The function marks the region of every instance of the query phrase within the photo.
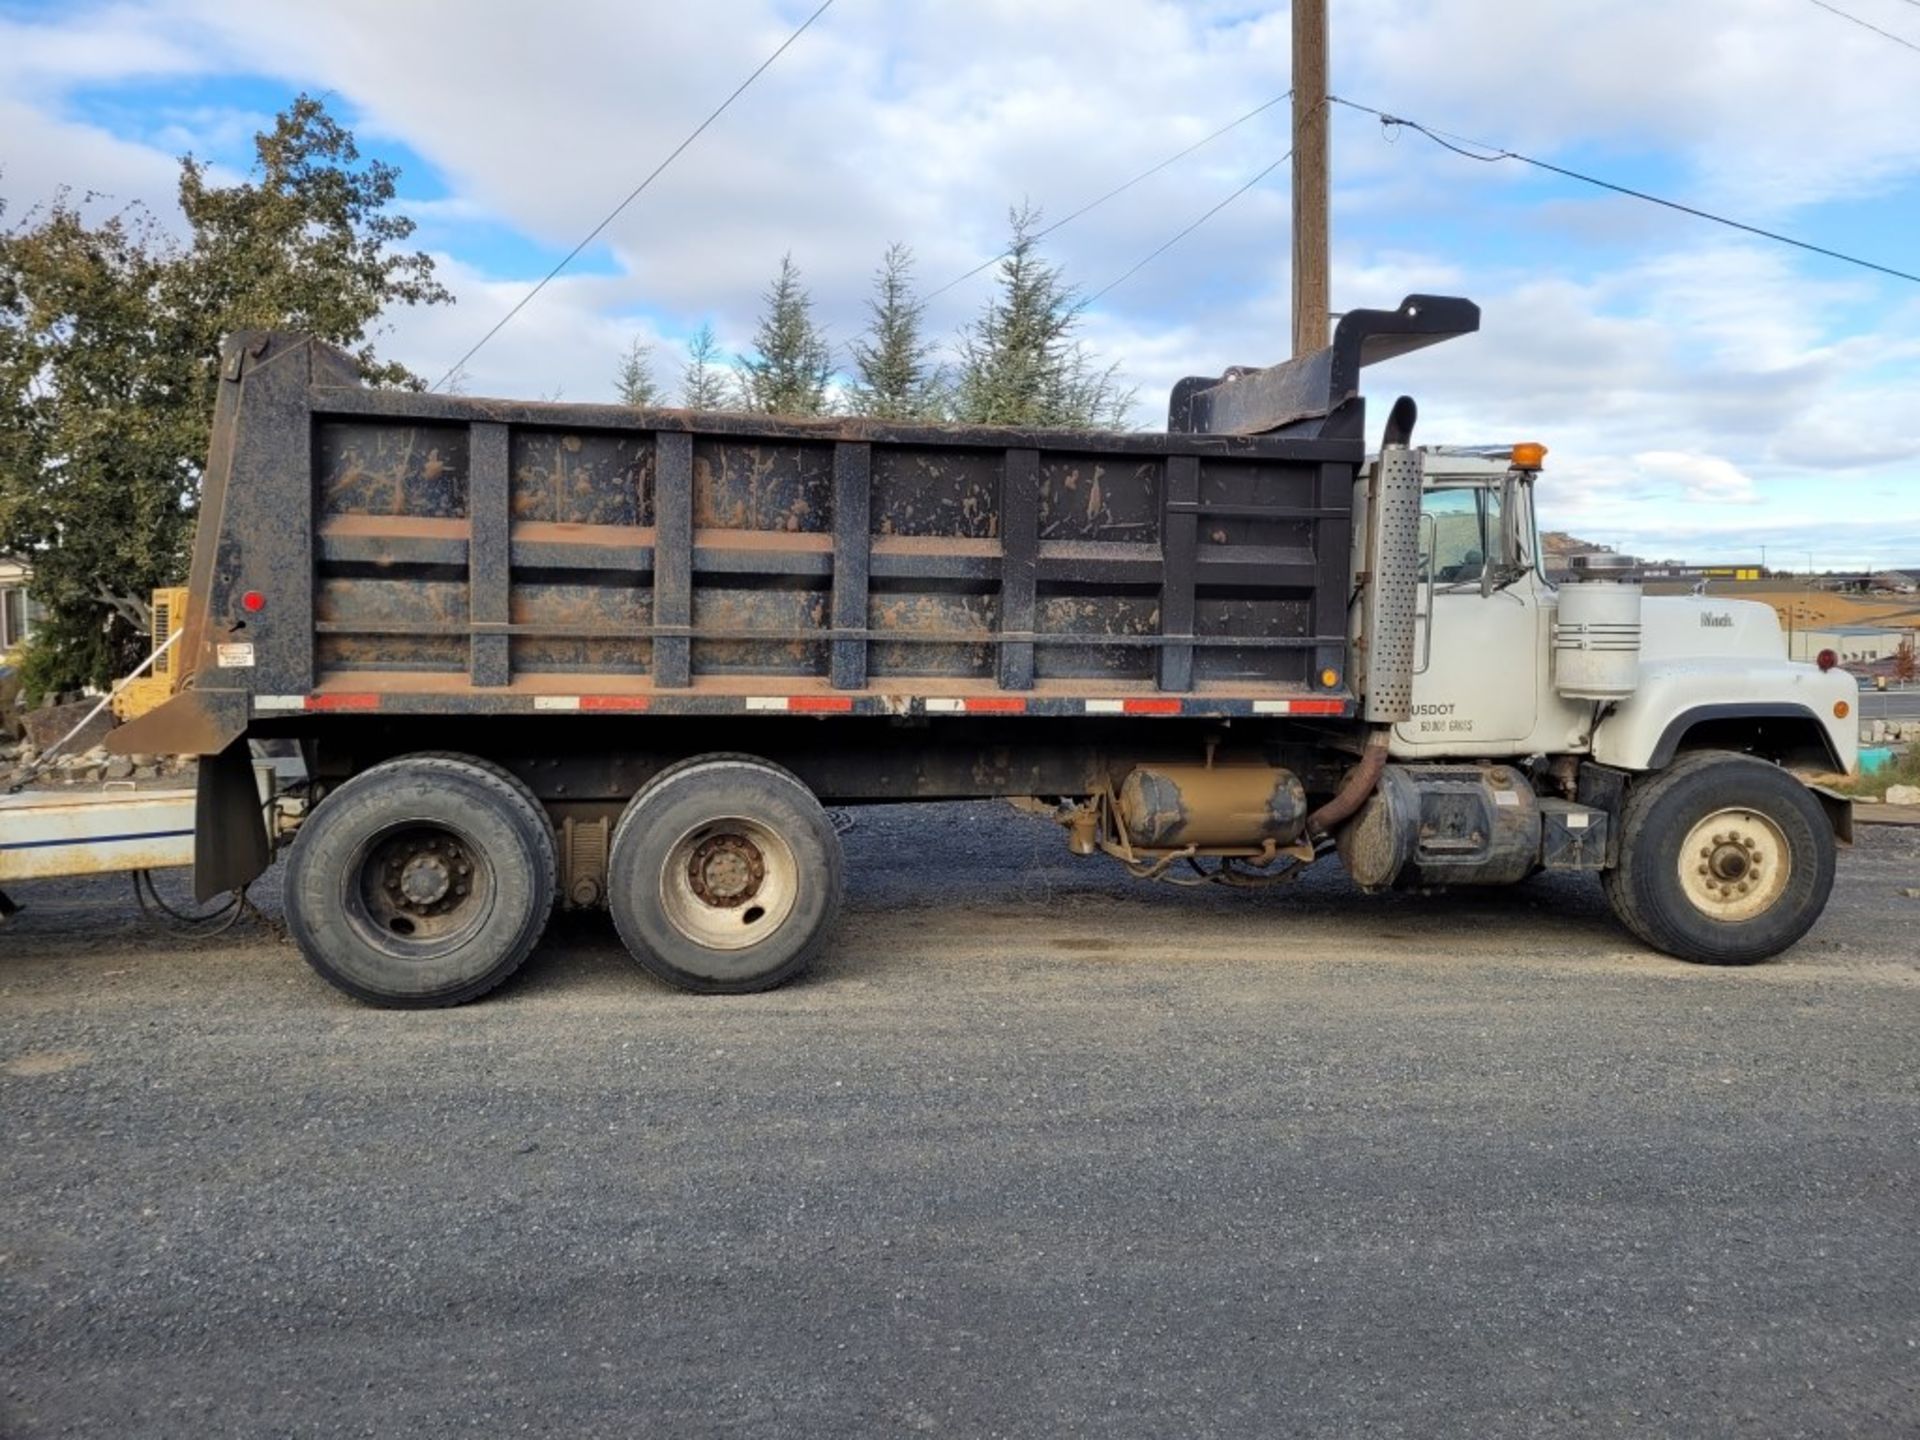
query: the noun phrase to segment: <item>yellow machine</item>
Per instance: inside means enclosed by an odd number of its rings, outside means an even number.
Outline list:
[[[112,702],[113,712],[121,723],[128,722],[158,707],[174,694],[186,667],[177,647],[158,657],[151,672],[128,683]],[[158,651],[183,623],[188,602],[188,587],[180,586],[156,589],[152,596],[152,648]]]

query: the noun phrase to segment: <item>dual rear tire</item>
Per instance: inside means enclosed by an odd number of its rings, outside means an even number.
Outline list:
[[[659,774],[632,799],[613,832],[609,858],[609,903],[617,930],[630,951],[652,975],[678,988],[704,994],[739,994],[776,987],[805,970],[823,949],[842,902],[845,865],[838,836],[820,802],[797,778],[781,768],[749,756],[722,754],[688,760]]]
[[[328,983],[369,1004],[400,1008],[456,1005],[488,993],[514,973],[538,944],[558,888],[554,827],[533,793],[506,769],[471,757],[429,754],[403,757],[365,770],[327,796],[303,824],[290,853],[285,903],[289,930],[310,964]],[[622,940],[648,972],[679,989],[733,995],[771,988],[801,973],[823,949],[841,905],[845,867],[837,834],[819,801],[791,773],[751,756],[719,754],[684,761],[660,773],[633,798],[614,829],[609,858],[609,905]]]

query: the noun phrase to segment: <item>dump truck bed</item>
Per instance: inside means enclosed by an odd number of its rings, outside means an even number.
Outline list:
[[[199,692],[243,692],[251,718],[317,711],[481,712],[1349,714],[1347,619],[1351,496],[1358,440],[907,426],[448,397],[362,387],[348,357],[304,337],[246,336],[231,352],[218,408],[185,638]]]

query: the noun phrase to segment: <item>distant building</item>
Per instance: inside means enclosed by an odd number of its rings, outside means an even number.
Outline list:
[[[1810,663],[1824,650],[1833,650],[1844,667],[1866,667],[1890,658],[1898,652],[1903,641],[1916,632],[1905,628],[1864,625],[1830,625],[1794,629],[1789,634],[1789,659]]]
[[[29,635],[34,618],[27,591],[31,571],[22,562],[0,555],[0,654],[5,654],[21,644]]]
[[[1818,588],[1838,593],[1876,594],[1910,594],[1920,591],[1920,570],[1884,570],[1886,571],[1828,572],[1814,578],[1813,582]]]
[[[1683,581],[1687,582],[1714,581],[1755,582],[1768,578],[1770,572],[1761,564],[1727,564],[1697,565],[1674,561],[1644,563],[1638,571],[1644,579],[1651,581]]]

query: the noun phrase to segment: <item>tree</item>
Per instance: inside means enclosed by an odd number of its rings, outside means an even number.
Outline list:
[[[953,397],[953,418],[979,424],[1083,428],[1123,426],[1134,392],[1120,383],[1116,366],[1100,367],[1074,337],[1081,316],[1076,291],[1064,281],[1060,268],[1044,262],[1037,251],[1039,213],[1028,207],[1009,211],[1011,238],[999,271],[999,285],[979,317],[961,333],[960,370]]]
[[[652,372],[652,346],[635,337],[623,354],[616,372],[615,387],[621,404],[636,407],[649,407],[661,404],[661,394]]]
[[[390,211],[399,172],[380,161],[363,162],[354,141],[317,100],[302,95],[255,142],[256,164],[249,180],[221,188],[193,156],[182,157],[179,199],[189,232],[183,245],[136,207],[96,220],[64,193],[0,233],[0,549],[31,561],[43,620],[24,668],[35,694],[109,682],[145,657],[147,592],[184,577],[223,337],[244,328],[298,329],[352,350],[375,383],[420,385],[418,377],[375,356],[368,336],[389,306],[449,302],[427,254],[396,249],[413,233],[413,222]]]
[[[828,385],[833,371],[831,347],[813,321],[811,301],[790,254],[782,257],[779,273],[764,296],[765,307],[755,339],[755,354],[739,358],[739,378],[746,409],[762,413],[809,416],[826,413]]]
[[[944,412],[941,371],[932,359],[933,347],[922,338],[923,303],[915,297],[912,287],[912,251],[898,242],[888,248],[875,278],[875,293],[868,302],[869,324],[865,337],[850,346],[858,379],[849,392],[849,408],[854,414],[889,420],[936,419]]]
[[[689,360],[683,372],[681,404],[686,408],[697,410],[719,410],[727,407],[730,396],[728,379],[722,368],[721,351],[711,325],[704,322],[689,344]]]
[[[323,102],[303,94],[277,117],[273,130],[255,135],[255,182],[210,189],[205,164],[183,156],[179,201],[192,229],[192,242],[179,269],[179,304],[195,304],[220,333],[250,328],[295,329],[351,349],[372,383],[423,388],[423,381],[398,364],[379,362],[366,333],[391,306],[449,303],[453,296],[434,278],[434,262],[426,253],[398,251],[417,228],[410,218],[390,212],[400,171],[379,159],[363,162],[353,135],[329,114]]]

